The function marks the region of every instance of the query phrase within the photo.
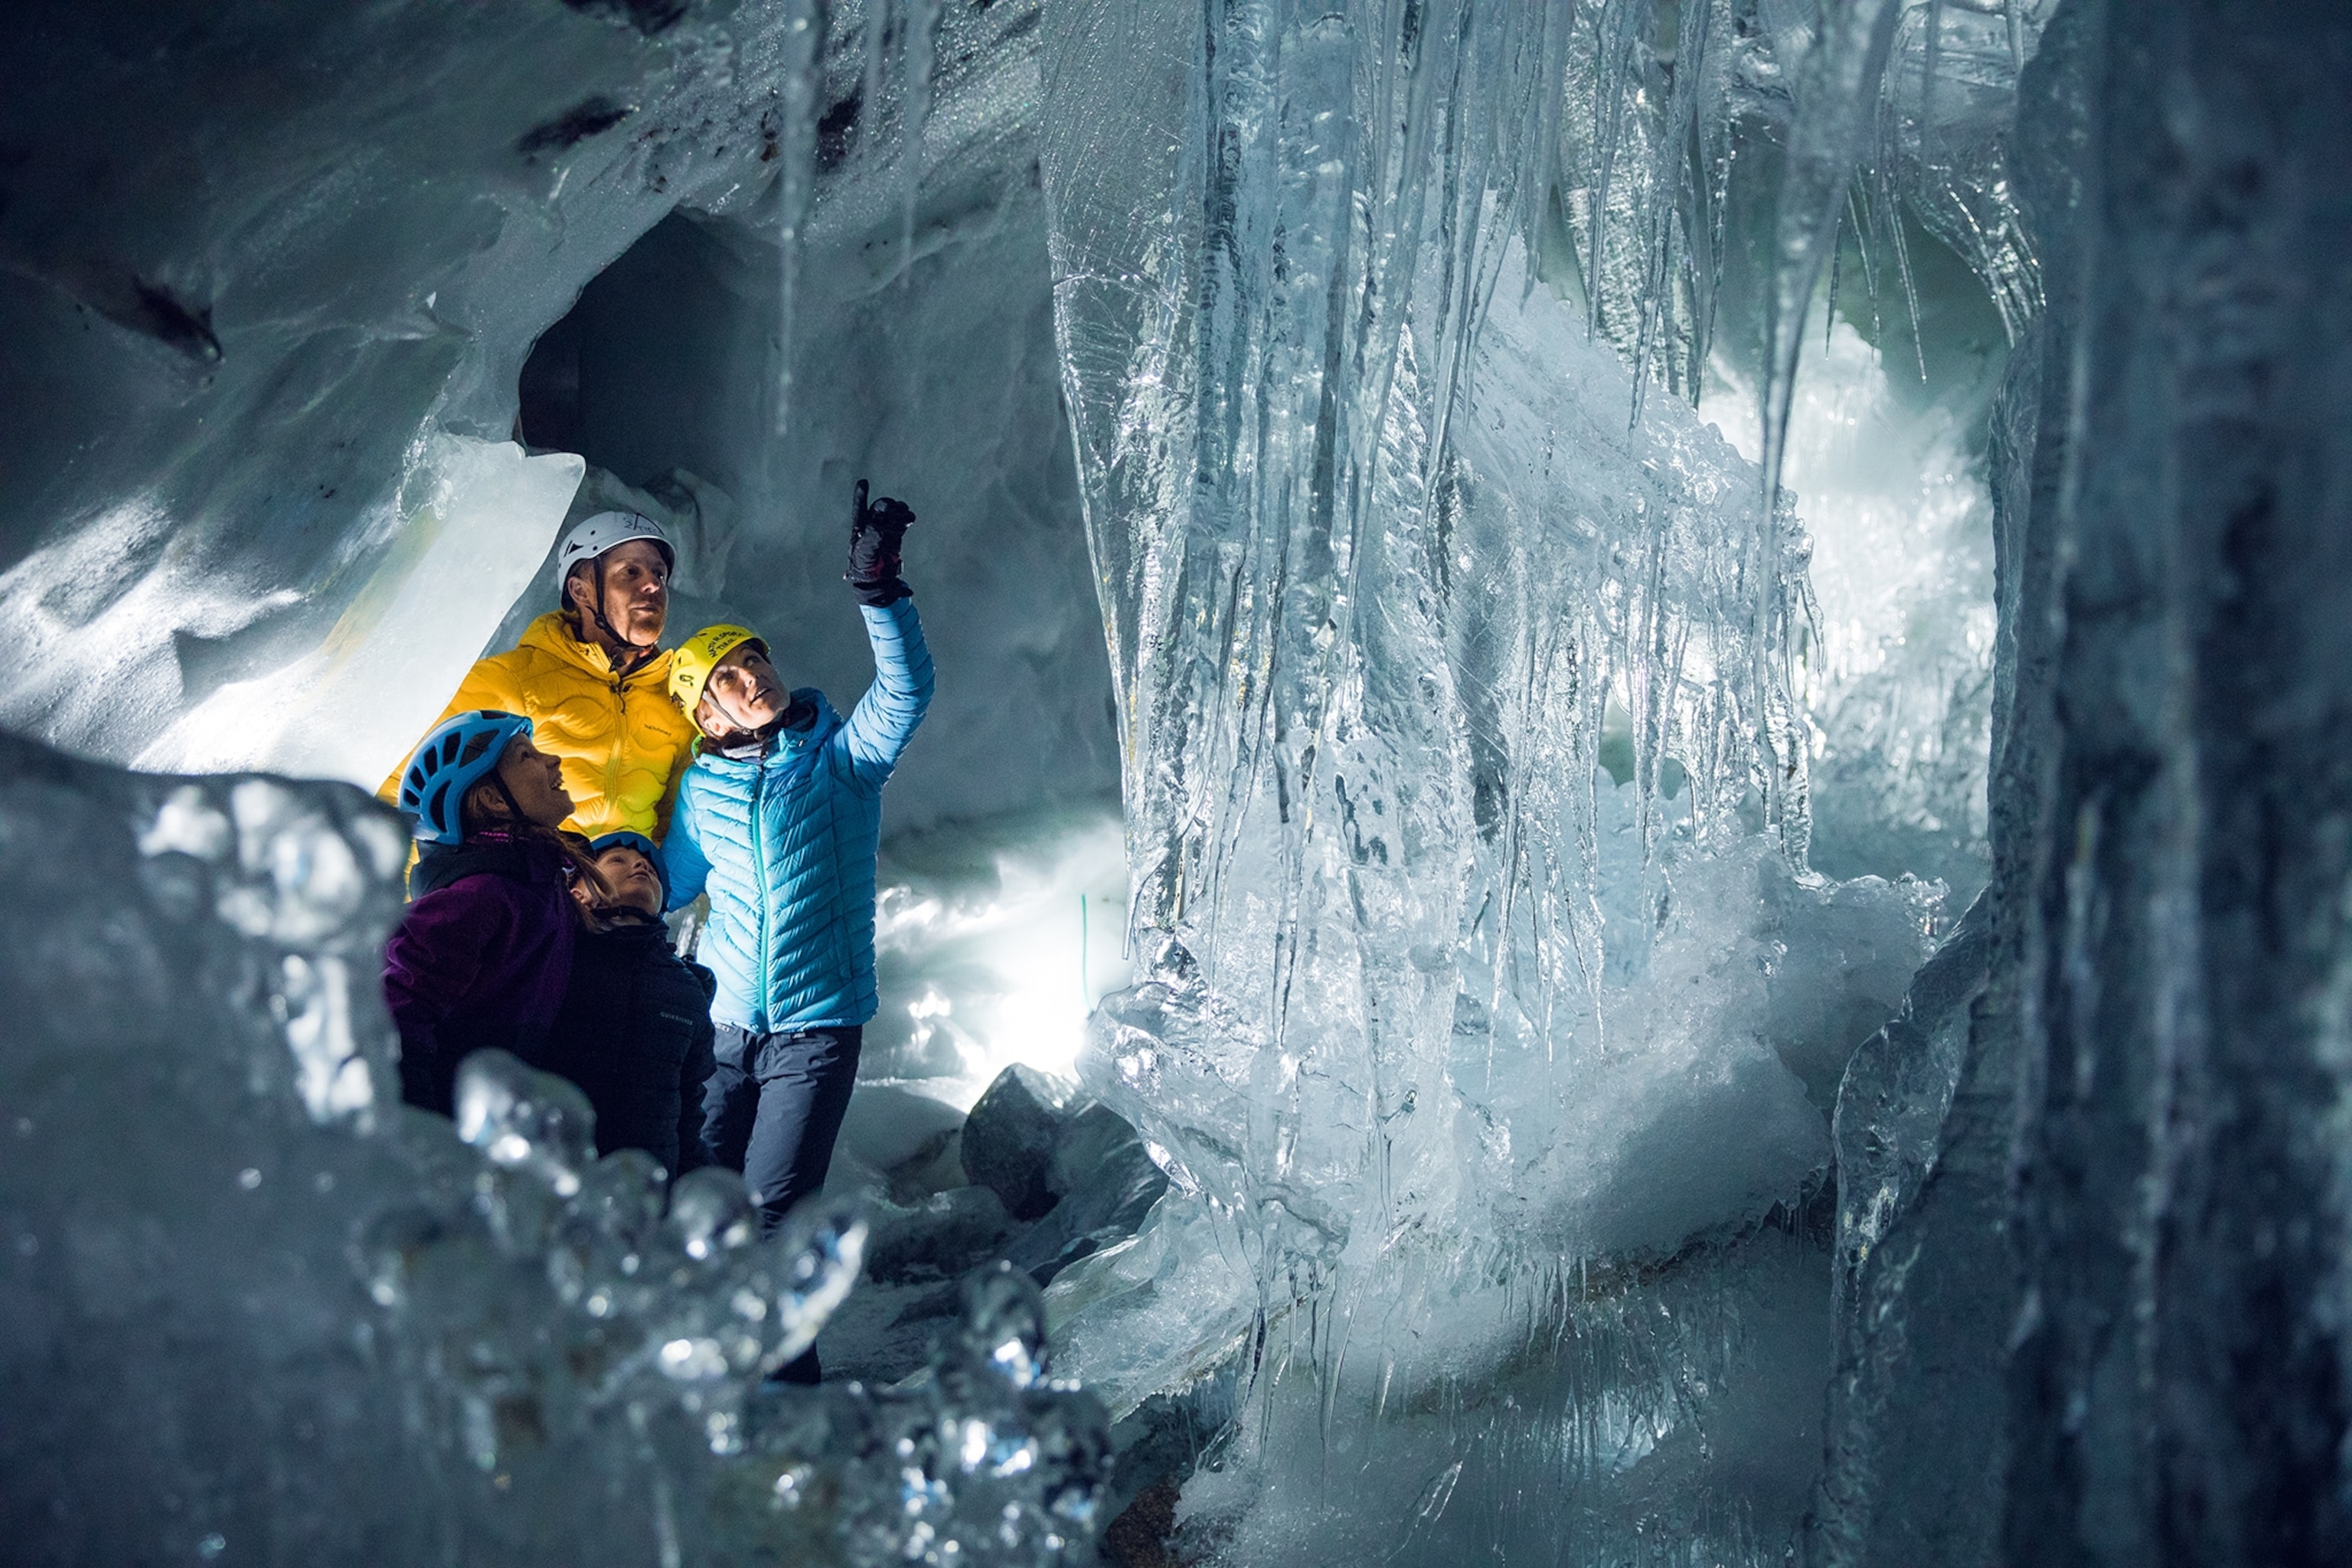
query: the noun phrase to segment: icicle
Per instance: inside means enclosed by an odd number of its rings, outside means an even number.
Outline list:
[[[1902,11],[1901,0],[1832,0],[1825,5],[1815,38],[1800,68],[1795,107],[1775,226],[1772,286],[1768,296],[1768,348],[1762,398],[1764,504],[1768,512],[1778,506],[1790,414],[1805,319],[1835,240],[1838,216],[1876,109],[1880,81]]]
[[[908,6],[902,53],[903,83],[900,132],[899,171],[902,191],[902,237],[899,280],[903,289],[910,286],[914,258],[915,216],[923,165],[922,144],[931,110],[937,33],[942,0],[907,0]]]
[[[884,121],[884,101],[891,0],[865,0],[864,61],[860,104],[856,131],[856,155],[869,166],[878,153],[878,143]]]
[[[1919,120],[1923,149],[1933,122],[1933,101],[1940,68],[1944,0],[1929,0],[1926,11],[1925,30],[1926,34],[1920,80],[1921,88]]]
[[[789,0],[773,154],[778,163],[779,241],[777,373],[773,429],[781,436],[789,426],[793,386],[793,358],[803,226],[806,220],[815,176],[815,133],[822,84],[818,61],[824,32],[816,0]]]

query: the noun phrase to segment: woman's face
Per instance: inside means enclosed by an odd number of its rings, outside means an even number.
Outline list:
[[[706,734],[718,738],[732,732],[753,732],[782,715],[789,704],[789,694],[765,653],[754,643],[745,643],[729,653],[710,672],[696,718]]]
[[[571,815],[574,804],[564,788],[560,760],[539,750],[529,737],[519,736],[510,743],[499,763],[498,773],[526,819],[546,827],[557,827]]]

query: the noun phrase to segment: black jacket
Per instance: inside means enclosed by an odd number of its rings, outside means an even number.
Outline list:
[[[662,922],[627,910],[612,931],[579,933],[568,988],[545,1047],[530,1058],[532,1064],[569,1079],[584,1089],[595,1114],[595,1140],[599,1154],[632,1147],[648,1152],[674,1175],[712,1163],[702,1140],[702,1091],[714,1066],[710,1003],[716,984],[710,971],[676,956]]]

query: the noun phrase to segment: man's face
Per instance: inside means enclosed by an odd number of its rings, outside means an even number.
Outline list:
[[[630,645],[642,647],[656,645],[666,623],[668,572],[661,551],[649,540],[631,540],[606,551],[601,557],[604,584],[604,615],[616,633]],[[593,609],[595,589],[594,563],[576,566],[566,584],[572,605],[584,613]],[[591,613],[585,631],[598,631]]]
[[[696,717],[705,733],[716,737],[737,731],[754,731],[782,715],[789,704],[789,694],[765,653],[754,643],[746,643],[730,651],[711,671]]]
[[[635,848],[617,844],[598,854],[595,861],[611,891],[614,905],[636,909],[648,915],[659,916],[663,900],[659,879],[650,858]]]

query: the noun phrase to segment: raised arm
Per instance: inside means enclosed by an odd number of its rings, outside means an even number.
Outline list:
[[[877,789],[888,777],[928,709],[933,691],[933,669],[913,601],[908,597],[882,607],[861,606],[876,661],[876,677],[843,729],[843,738],[854,774],[866,786]]]
[[[866,790],[877,790],[889,775],[928,708],[933,690],[932,667],[909,589],[901,575],[901,543],[916,515],[903,502],[886,497],[867,504],[867,483],[860,479],[855,489],[848,581],[859,601],[876,660],[876,678],[844,727],[840,741],[853,780]]]

